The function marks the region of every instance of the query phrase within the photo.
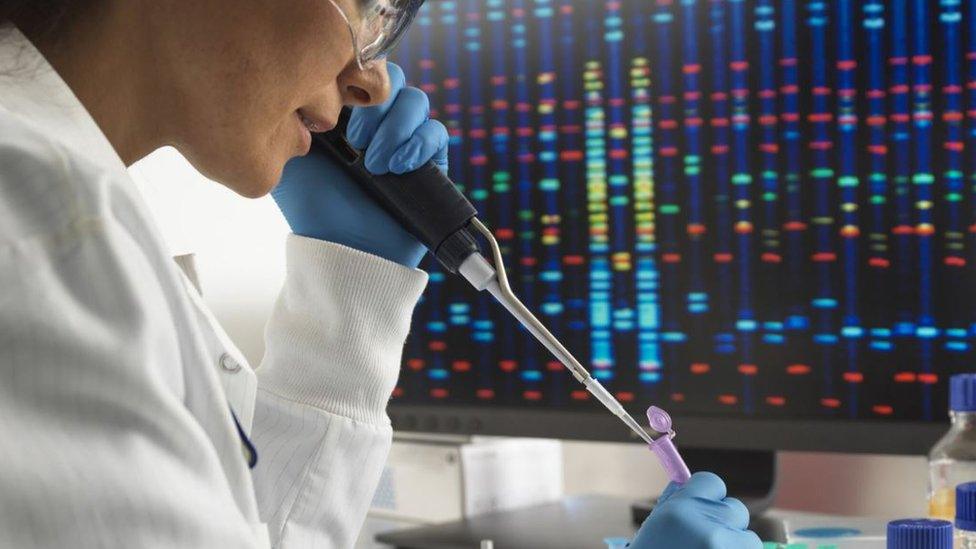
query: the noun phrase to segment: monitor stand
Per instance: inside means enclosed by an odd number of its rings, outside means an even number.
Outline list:
[[[740,499],[755,518],[770,508],[775,497],[777,474],[777,457],[774,451],[742,450],[724,450],[689,448],[681,447],[681,453],[691,471],[711,471],[725,480],[730,496]],[[634,524],[641,524],[651,511],[656,503],[656,498],[635,502],[631,508]]]

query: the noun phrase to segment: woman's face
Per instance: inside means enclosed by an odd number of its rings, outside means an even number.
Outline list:
[[[288,159],[308,153],[309,137],[303,118],[315,122],[318,130],[325,131],[335,126],[342,105],[364,105],[381,103],[388,97],[390,85],[384,61],[362,71],[356,61],[347,24],[329,0],[173,0],[149,2],[155,12],[150,20],[163,23],[165,34],[150,38],[163,53],[159,73],[175,79],[163,86],[176,92],[162,99],[161,133],[202,172],[247,198],[266,195],[276,184]],[[353,22],[358,18],[357,0],[335,0]]]

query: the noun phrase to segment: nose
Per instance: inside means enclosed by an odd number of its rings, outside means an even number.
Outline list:
[[[354,62],[349,64],[339,76],[338,81],[344,104],[352,106],[370,106],[380,104],[387,100],[391,92],[391,87],[386,60],[382,59],[375,62],[363,70]]]

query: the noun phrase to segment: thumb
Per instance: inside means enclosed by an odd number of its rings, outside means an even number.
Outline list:
[[[659,497],[657,503],[659,505],[665,502],[669,499],[678,491],[684,486],[674,482],[670,482],[662,493]]]

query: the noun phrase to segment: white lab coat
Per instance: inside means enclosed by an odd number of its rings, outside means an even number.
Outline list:
[[[287,277],[266,332],[267,355],[256,372],[246,363],[171,258],[134,184],[109,142],[62,80],[17,30],[0,26],[0,548],[57,547],[169,548],[352,547],[362,524],[390,446],[392,430],[384,408],[394,386],[411,313],[425,285],[426,274],[335,244],[290,235],[287,245]],[[256,469],[249,470],[232,410],[259,453]]]

